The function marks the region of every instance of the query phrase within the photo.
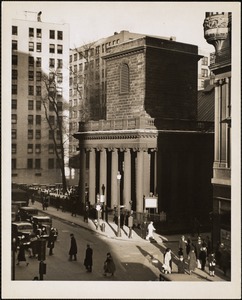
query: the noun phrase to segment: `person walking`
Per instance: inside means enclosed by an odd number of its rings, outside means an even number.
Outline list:
[[[199,257],[198,257],[201,263],[201,270],[205,271],[205,268],[207,256],[207,251],[206,244],[202,244],[202,246],[200,250]]]
[[[164,256],[164,264],[165,274],[169,273],[170,274],[171,274],[172,268],[172,261],[171,252],[171,248],[167,248],[165,251]]]
[[[148,235],[146,236],[146,240],[149,240],[150,238],[154,239],[153,232],[156,230],[154,226],[153,225],[153,221],[150,221],[150,224],[148,226]]]
[[[20,238],[20,243],[18,249],[19,247],[18,251],[19,250],[17,258],[17,262],[18,260],[17,265],[21,264],[19,263],[21,262],[26,262],[26,266],[30,265],[29,264],[26,259],[25,252],[25,246],[23,242],[22,241],[25,237],[23,236],[21,237]]]
[[[200,236],[198,236],[197,242],[195,244],[195,252],[197,260],[197,265],[198,269],[201,269],[201,262],[199,256],[200,258],[200,254],[202,246],[202,240]]]
[[[178,271],[179,274],[185,274],[185,272],[186,264],[183,256],[181,256],[183,255],[179,256],[179,259],[177,263]]]
[[[127,237],[132,238],[132,234],[133,222],[133,215],[132,217],[133,211],[131,211],[130,216],[128,218],[128,222],[129,232],[129,236]]]
[[[89,246],[91,245],[87,244],[86,252],[85,254],[84,265],[86,268],[87,272],[92,272],[93,258],[92,259],[93,253],[93,249]]]
[[[197,266],[197,260],[194,247],[191,247],[191,249],[188,256],[188,268],[189,274],[190,276],[192,272],[195,271],[195,270]]]
[[[182,235],[179,241],[179,251],[178,253],[181,257],[182,255],[185,260],[187,258],[187,254],[186,250],[187,242],[185,239],[185,237],[186,236]]]
[[[51,228],[51,229],[48,239],[47,248],[49,248],[49,255],[52,256],[53,254],[53,250],[55,242],[55,232],[54,228]]]
[[[230,255],[223,242],[222,244],[221,242],[220,246],[220,250],[221,254],[220,259],[220,267],[223,271],[225,276],[227,275],[227,272],[230,267]]]
[[[116,268],[116,267],[110,252],[108,252],[107,255],[106,259],[104,263],[104,274],[102,275],[107,276],[107,274],[111,274],[111,276],[115,276],[114,275]]]
[[[73,255],[74,257],[74,261],[78,260],[77,259],[76,254],[77,256],[77,245],[76,240],[74,236],[74,234],[70,234],[71,240],[71,244],[69,252],[69,261],[72,261]]]
[[[209,274],[209,275],[213,277],[215,276],[215,268],[216,264],[215,253],[213,252],[211,252],[208,257]]]

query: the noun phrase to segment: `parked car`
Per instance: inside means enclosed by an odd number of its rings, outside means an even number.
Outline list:
[[[32,222],[32,218],[34,215],[38,215],[38,209],[35,209],[37,208],[26,206],[28,207],[23,206],[25,207],[20,207],[19,210],[18,214],[20,218],[21,221],[25,221]]]
[[[42,215],[34,215],[32,219],[33,223],[34,230],[35,234],[37,234],[44,238],[48,238],[50,233],[50,231],[52,227],[52,218],[48,216]]]
[[[23,244],[27,246],[30,245],[30,237],[34,232],[32,223],[28,222],[17,221],[12,223],[12,238],[15,238],[17,243],[17,245],[19,245],[19,241],[22,240]]]
[[[29,197],[27,192],[23,190],[16,188],[12,188],[12,192],[11,195],[12,199],[12,203],[17,203],[15,202],[23,201],[24,203],[23,207],[24,206],[28,206],[29,202]]]

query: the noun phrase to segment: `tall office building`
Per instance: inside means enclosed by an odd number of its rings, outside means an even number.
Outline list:
[[[44,78],[49,80],[54,77],[56,89],[58,105],[60,112],[64,117],[63,103],[68,100],[69,86],[69,72],[68,68],[69,48],[69,28],[68,24],[57,24],[41,22],[41,12],[36,15],[36,20],[31,20],[27,17],[25,20],[13,19],[12,24],[12,109],[12,181],[18,183],[24,183],[31,184],[36,182],[41,184],[61,182],[61,174],[56,157],[52,135],[56,135],[57,141],[61,140],[58,130],[50,130],[47,120],[46,115],[50,116],[49,120],[55,125],[57,118],[47,101],[49,90],[46,86],[46,82]]]
[[[207,51],[199,48],[198,51],[199,55],[204,56],[198,62],[198,91],[203,90],[205,86],[204,85],[205,82],[210,78],[211,72],[209,68],[211,56],[211,54]]]

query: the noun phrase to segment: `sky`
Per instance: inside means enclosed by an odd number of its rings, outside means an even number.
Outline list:
[[[37,1],[7,1],[3,4],[5,18],[9,20],[13,18],[22,19],[26,19],[26,15],[30,18],[35,18],[37,12],[42,11],[42,22],[55,23],[68,23],[70,27],[70,48],[77,47],[84,43],[92,42],[98,39],[110,36],[115,32],[119,32],[122,30],[127,30],[131,32],[161,36],[168,37],[175,36],[177,41],[197,45],[202,49],[214,52],[214,47],[208,44],[204,38],[203,31],[203,22],[205,18],[205,12],[215,8],[211,11],[216,11],[221,8],[218,1],[211,9],[208,3],[204,2],[163,2],[159,1],[151,2],[106,2],[100,1],[94,2],[76,1],[78,2],[64,1],[53,2]],[[223,4],[225,9],[223,11],[229,10],[229,6]]]

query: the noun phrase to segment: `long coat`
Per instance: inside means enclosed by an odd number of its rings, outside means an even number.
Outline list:
[[[107,273],[112,273],[113,275],[114,271],[115,273],[116,267],[114,263],[113,259],[110,255],[109,258],[108,256],[104,264],[104,271]]]
[[[84,262],[84,264],[86,267],[91,266],[92,266],[93,262],[92,255],[93,255],[93,251],[92,248],[88,247],[86,250],[86,254]]]
[[[76,239],[73,237],[71,237],[71,246],[69,251],[69,255],[73,255],[77,254],[77,248]]]
[[[188,261],[188,267],[189,271],[194,271],[196,269],[197,265],[197,260],[196,255],[194,250],[192,249],[189,254]]]

